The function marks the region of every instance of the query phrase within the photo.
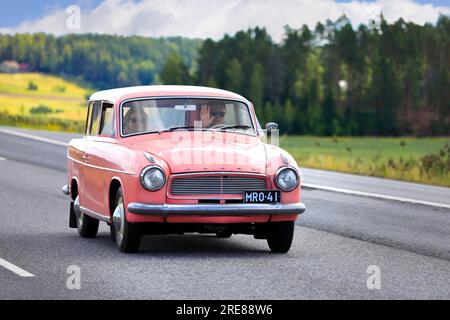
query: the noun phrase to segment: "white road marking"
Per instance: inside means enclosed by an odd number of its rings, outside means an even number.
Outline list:
[[[0,128],[0,132],[3,133],[16,136],[19,137],[30,139],[51,144],[56,145],[67,147],[68,144],[64,142],[48,138],[41,137],[21,132],[14,131],[6,129]]]
[[[13,272],[21,277],[34,277],[34,275],[23,269],[1,258],[0,259],[0,266],[1,266]]]
[[[346,189],[339,188],[319,185],[311,184],[305,184],[305,183],[301,186],[308,188],[321,190],[334,192],[353,195],[368,197],[396,201],[417,204],[419,204],[450,209],[450,204],[441,203],[422,200],[413,199],[401,197],[385,195],[366,192]]]
[[[6,159],[2,157],[0,157],[0,161],[6,161]]]

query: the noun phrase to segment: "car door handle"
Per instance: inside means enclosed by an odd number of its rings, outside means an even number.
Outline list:
[[[82,158],[85,162],[89,159],[89,156],[87,155],[83,155]]]

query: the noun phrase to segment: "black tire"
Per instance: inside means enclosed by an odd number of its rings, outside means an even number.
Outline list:
[[[112,223],[109,225],[110,229],[110,238],[113,243],[116,243],[116,237],[114,227]]]
[[[80,212],[79,205],[79,197],[77,197],[74,204],[76,214],[76,223],[79,235],[84,238],[95,238],[97,234],[99,226],[99,220],[95,219]]]
[[[216,235],[219,238],[230,238],[232,236],[232,232],[226,231],[219,231],[221,232],[217,232]]]
[[[270,248],[272,252],[277,253],[287,253],[291,246],[293,240],[294,232],[294,222],[274,222],[269,224],[269,231],[267,241]]]
[[[113,222],[111,225],[112,239],[115,240],[117,246],[120,251],[126,253],[132,253],[137,251],[140,245],[141,237],[140,229],[138,224],[129,223],[126,218],[124,207],[123,193],[121,187],[117,192],[115,204],[115,209],[113,215]]]

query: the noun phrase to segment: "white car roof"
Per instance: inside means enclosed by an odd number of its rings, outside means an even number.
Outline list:
[[[125,96],[136,95],[136,97],[145,95],[152,96],[156,95],[171,96],[171,95],[178,96],[186,95],[187,96],[220,96],[244,101],[248,102],[248,100],[238,94],[228,91],[214,88],[195,86],[165,85],[154,85],[150,86],[145,86],[127,87],[108,90],[100,91],[93,94],[90,98],[91,101],[109,101],[114,103],[117,101],[122,100]]]

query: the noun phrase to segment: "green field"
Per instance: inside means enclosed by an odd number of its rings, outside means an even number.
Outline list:
[[[408,138],[346,137],[329,138],[305,136],[281,136],[280,145],[292,154],[297,160],[299,165],[305,167],[361,174],[445,186],[450,186],[450,137],[444,138]]]
[[[93,91],[76,84],[58,77],[34,73],[25,73],[23,74],[0,74],[0,113],[17,116],[30,117],[41,117],[65,120],[80,121],[85,119],[86,105],[86,97]],[[49,109],[47,113],[41,113],[33,112],[32,110],[43,106]]]

